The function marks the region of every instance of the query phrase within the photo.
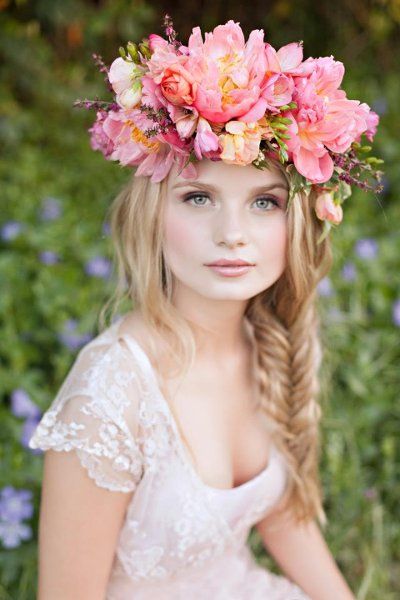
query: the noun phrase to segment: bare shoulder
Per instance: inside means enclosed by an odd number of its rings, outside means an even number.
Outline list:
[[[139,309],[135,308],[128,312],[122,319],[118,330],[120,334],[126,334],[132,336],[146,352],[149,355],[151,347],[150,340],[152,339],[152,335]]]
[[[137,308],[128,312],[123,318],[119,326],[119,333],[131,336],[140,346],[150,360],[155,370],[159,372],[159,366],[169,364],[168,356],[169,356],[167,345],[161,335],[155,335],[154,331],[147,324],[140,310]]]

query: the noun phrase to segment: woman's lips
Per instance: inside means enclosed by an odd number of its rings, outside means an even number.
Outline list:
[[[207,266],[217,273],[223,276],[228,277],[237,277],[250,271],[255,265],[234,266],[234,265],[227,266],[215,265],[209,265]]]

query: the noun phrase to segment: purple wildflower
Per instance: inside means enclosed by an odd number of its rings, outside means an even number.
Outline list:
[[[377,492],[376,488],[372,487],[370,488],[366,488],[363,492],[364,497],[368,499],[369,500],[373,500],[377,498]]]
[[[102,278],[106,279],[110,277],[112,265],[110,260],[101,256],[97,256],[92,259],[86,262],[85,267],[85,271],[88,275]]]
[[[9,484],[0,491],[0,520],[11,523],[19,522],[24,519],[28,519],[32,517],[33,513],[32,496],[32,491],[28,490],[18,490]]]
[[[108,222],[104,222],[102,229],[104,235],[108,236],[109,235],[110,235],[111,230],[110,223]]]
[[[30,440],[33,436],[34,433],[40,420],[40,417],[36,418],[28,418],[24,423],[22,430],[20,441],[22,447],[29,450],[33,454],[41,454],[42,452],[41,448],[34,449],[30,448],[29,444]]]
[[[59,260],[59,256],[56,252],[48,250],[39,253],[39,258],[42,263],[48,265],[52,265],[56,264]]]
[[[348,262],[344,264],[344,265],[341,272],[342,276],[345,281],[354,281],[356,278],[356,269],[354,263],[350,262]]]
[[[331,281],[329,277],[324,277],[319,283],[317,287],[319,295],[325,297],[333,296],[332,295],[334,290]]]
[[[377,254],[378,250],[378,245],[376,241],[372,238],[363,238],[356,241],[355,247],[355,251],[359,258],[367,260],[375,258]]]
[[[62,209],[60,200],[52,197],[47,197],[43,199],[41,212],[40,216],[43,221],[49,221],[54,220],[60,217],[62,213]]]
[[[396,326],[400,327],[400,298],[393,303],[392,312],[393,321]]]
[[[11,396],[11,411],[13,415],[17,417],[30,418],[37,418],[41,413],[40,409],[33,403],[28,394],[23,388],[17,388],[12,391]]]
[[[73,351],[78,349],[93,338],[90,333],[86,333],[82,334],[76,331],[75,330],[78,322],[74,319],[68,319],[65,323],[63,332],[59,333],[58,336],[59,340],[68,348]]]
[[[8,241],[12,240],[18,236],[22,229],[22,224],[17,221],[11,220],[2,225],[0,236],[4,241]]]
[[[371,107],[373,111],[380,115],[384,115],[387,111],[387,99],[384,97],[378,97],[371,105]]]
[[[27,524],[19,522],[0,522],[0,539],[4,548],[9,549],[15,548],[19,546],[22,540],[27,540],[31,539],[32,535],[32,531],[31,527]]]

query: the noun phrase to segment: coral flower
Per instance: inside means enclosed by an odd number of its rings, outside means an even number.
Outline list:
[[[226,133],[220,134],[219,139],[222,150],[220,158],[226,162],[232,164],[247,165],[258,157],[261,138],[261,132],[257,123],[245,123],[241,121],[229,121],[225,126]]]

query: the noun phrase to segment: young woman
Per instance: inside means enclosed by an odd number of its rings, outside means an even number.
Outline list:
[[[297,147],[305,140],[279,136],[285,127],[271,131],[278,109],[262,107],[269,120],[241,121],[237,116],[267,97],[266,84],[279,72],[272,70],[271,49],[256,44],[259,35],[252,36],[242,55],[234,46],[241,43],[240,27],[231,21],[213,31],[201,51],[225,71],[216,84],[228,112],[240,96],[231,94],[249,74],[254,83],[259,67],[264,71],[259,96],[222,121],[217,109],[209,116],[214,96],[206,94],[199,61],[200,43],[195,29],[187,48],[177,44],[169,23],[168,42],[150,35],[150,46],[128,47],[131,57],[118,59],[108,73],[119,103],[97,114],[97,127],[92,129],[92,144],[110,158],[139,168],[111,206],[111,226],[118,265],[119,281],[114,299],[113,322],[79,352],[75,363],[30,441],[30,447],[45,450],[39,537],[39,600],[156,600],[201,599],[234,600],[354,600],[320,532],[326,524],[318,473],[319,437],[318,370],[321,362],[315,288],[331,267],[332,256],[326,224],[338,222],[339,197],[312,181],[312,167],[325,172],[331,156],[315,149],[314,161]],[[312,70],[298,60],[284,70],[281,52],[280,90],[271,93],[268,106],[280,106],[285,115],[303,100],[299,91],[312,81]],[[252,526],[256,527],[266,547],[284,573],[278,576],[257,564],[246,542]],[[144,136],[150,116],[137,108],[144,97],[161,118],[154,140]],[[369,106],[352,119],[354,138],[368,128]],[[309,158],[308,187],[296,186],[289,163],[301,170]],[[124,295],[132,301],[132,310],[114,320],[115,311]],[[350,125],[341,115],[334,123],[342,144]],[[337,99],[332,90],[337,65],[332,65],[325,93]],[[198,159],[195,168],[186,162],[188,143]],[[284,138],[295,148],[283,163]],[[235,50],[235,67],[225,73]]]

